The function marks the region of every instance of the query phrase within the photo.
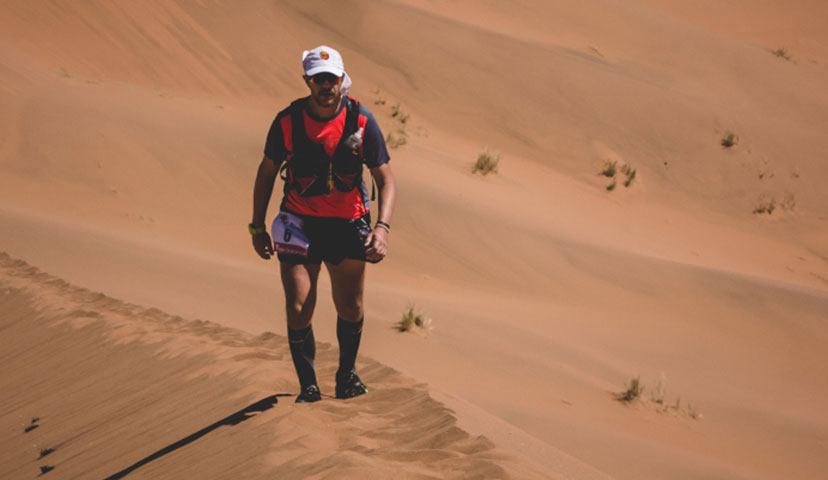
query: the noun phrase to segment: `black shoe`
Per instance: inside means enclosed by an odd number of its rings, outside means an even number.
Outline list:
[[[318,386],[314,384],[315,385],[310,385],[302,390],[302,391],[297,397],[295,401],[297,403],[312,403],[321,400],[321,394]]]
[[[354,370],[342,373],[337,372],[336,379],[336,398],[341,399],[346,399],[355,397],[364,394],[368,392],[367,387],[362,382]]]

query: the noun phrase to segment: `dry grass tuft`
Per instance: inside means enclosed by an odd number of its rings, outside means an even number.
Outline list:
[[[398,103],[391,107],[392,112],[391,117],[397,119],[401,124],[406,124],[410,118],[410,114],[403,111],[401,105]]]
[[[784,59],[789,61],[793,58],[792,57],[787,51],[785,48],[781,48],[776,50],[771,50],[771,53],[776,56]]]
[[[676,399],[672,405],[666,403],[666,376],[662,371],[659,378],[656,382],[656,385],[649,397],[649,401],[645,401],[644,405],[661,413],[668,414],[674,416],[686,416],[696,420],[701,420],[702,416],[698,409],[688,403],[686,408],[682,408],[680,397]],[[631,379],[623,392],[615,393],[614,396],[620,402],[629,404],[639,400],[643,400],[643,395],[645,388],[638,377]]]
[[[776,198],[763,195],[759,197],[759,202],[752,212],[754,214],[766,214],[770,215],[778,208],[790,211],[794,210],[796,206],[796,199],[794,194],[788,192],[781,202],[777,203]]]
[[[640,378],[636,377],[631,379],[625,391],[616,394],[616,400],[623,402],[628,403],[632,402],[636,400],[640,397],[644,390],[644,386],[640,383]]]
[[[420,310],[416,309],[414,304],[412,302],[403,313],[401,320],[396,326],[398,330],[402,332],[413,331],[417,329],[425,333],[431,330],[432,321],[430,317],[428,317]]]
[[[615,177],[617,173],[617,161],[611,161],[607,160],[605,163],[605,168],[599,173],[606,177],[611,178]]]
[[[612,179],[611,183],[605,187],[607,191],[612,191],[616,188],[619,169],[616,161],[605,160],[604,169],[598,174]],[[630,187],[635,179],[638,172],[628,164],[625,164],[620,167],[620,172],[624,174],[626,178],[623,183],[626,188]]]
[[[407,124],[410,119],[410,114],[404,111],[400,103],[396,103],[390,107],[391,111],[391,116],[394,120],[395,132],[389,132],[385,139],[387,148],[396,149],[408,144],[408,131]],[[377,105],[386,105],[387,101],[386,97],[380,94],[379,88],[375,92],[378,96],[374,102]]]
[[[498,166],[501,156],[500,152],[495,151],[491,151],[487,148],[485,151],[479,154],[473,168],[472,173],[480,172],[484,175],[491,173],[497,173],[498,169]]]
[[[774,198],[767,200],[761,200],[759,204],[755,207],[752,213],[755,214],[762,214],[766,213],[770,216],[776,208],[776,202]]]
[[[730,148],[738,144],[739,140],[739,136],[731,132],[727,132],[721,141],[721,145],[726,148]]]
[[[664,404],[666,393],[666,377],[664,373],[665,372],[661,372],[655,388],[651,393],[651,401],[660,405]]]
[[[407,133],[403,130],[399,130],[396,135],[391,132],[388,133],[385,140],[387,147],[392,149],[396,149],[407,144]]]
[[[621,168],[622,173],[624,173],[627,179],[624,181],[624,185],[626,188],[630,187],[636,176],[636,170],[626,164]]]

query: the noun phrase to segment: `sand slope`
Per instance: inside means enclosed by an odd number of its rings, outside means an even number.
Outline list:
[[[144,451],[113,443],[111,454],[99,456],[80,442],[54,452],[62,470],[111,475],[218,422],[219,426],[134,471],[181,472],[209,460],[207,473],[232,477],[235,472],[272,471],[310,477],[391,469],[398,475],[523,477],[537,471],[554,478],[822,478],[827,468],[828,429],[825,343],[828,339],[828,136],[828,38],[819,21],[827,15],[822,1],[653,2],[493,1],[203,2],[158,1],[139,5],[128,2],[3,2],[0,23],[0,250],[104,298],[66,286],[46,295],[36,273],[14,277],[2,309],[11,360],[37,351],[38,376],[61,364],[81,365],[79,376],[34,383],[6,369],[2,376],[25,386],[1,404],[3,422],[19,432],[36,415],[44,419],[30,435],[47,433],[49,415],[64,415],[50,442],[74,436],[109,449],[108,438],[135,435]],[[281,338],[263,332],[284,331],[277,265],[254,257],[247,233],[253,177],[273,115],[302,90],[299,52],[322,42],[338,47],[355,82],[353,93],[375,113],[385,132],[406,136],[408,144],[391,152],[400,190],[389,259],[369,271],[364,367],[376,386],[361,407],[328,402],[307,415],[283,414],[291,399],[276,398],[270,409],[256,402],[295,389]],[[430,336],[400,334],[392,328],[411,301],[434,319]],[[328,279],[322,278],[315,331],[322,342],[335,343]],[[142,389],[162,388],[169,377],[187,386],[178,394],[138,395],[126,379],[149,363]],[[601,170],[611,161],[637,169],[635,183],[609,191]],[[471,175],[471,162],[487,146],[504,153],[498,175]],[[644,401],[624,406],[613,396],[638,375],[646,386]],[[83,405],[99,403],[112,426],[86,431],[97,419]],[[249,406],[264,410],[233,427],[219,422]],[[131,426],[154,418],[133,404],[162,410],[153,428],[134,432]],[[71,303],[97,315],[70,319],[55,310]],[[391,115],[395,105],[412,116],[403,127]],[[10,438],[9,460],[30,446]],[[409,400],[428,414],[403,419]],[[663,405],[649,401],[660,383],[666,390]],[[720,145],[728,131],[740,138],[731,149]],[[14,472],[38,474],[33,458]],[[64,391],[81,395],[61,411]],[[100,347],[85,354],[86,337],[99,339]],[[107,388],[82,395],[95,378]],[[195,357],[169,354],[178,343]],[[29,268],[4,259],[11,270]],[[38,344],[38,331],[53,332]]]
[[[473,437],[457,426],[452,412],[431,398],[424,386],[368,358],[361,361],[363,376],[371,379],[372,395],[351,402],[331,401],[301,407],[293,404],[294,386],[285,338],[268,332],[255,336],[209,322],[183,319],[78,288],[2,253],[0,257],[3,322],[3,424],[7,435],[2,443],[2,478],[33,478],[42,466],[51,466],[60,478],[123,478],[135,471],[143,478],[319,478],[508,478],[545,478],[501,452],[485,437]],[[320,379],[333,378],[338,353],[327,344],[321,344],[318,359]],[[333,391],[332,381],[321,380],[322,391]],[[43,449],[54,450],[40,458]]]

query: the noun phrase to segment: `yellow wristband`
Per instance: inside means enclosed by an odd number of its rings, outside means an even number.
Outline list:
[[[267,232],[266,228],[264,225],[260,226],[256,226],[252,223],[248,225],[248,229],[251,235],[253,235],[262,234]]]

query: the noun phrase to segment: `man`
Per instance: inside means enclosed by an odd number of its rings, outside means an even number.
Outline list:
[[[314,402],[321,399],[314,366],[315,343],[311,322],[316,302],[317,280],[323,261],[330,276],[334,304],[337,314],[337,336],[340,352],[335,391],[337,398],[350,398],[366,393],[367,389],[354,369],[364,320],[363,299],[366,261],[376,263],[385,258],[396,192],[387,149],[377,122],[366,108],[341,91],[351,85],[340,54],[330,47],[322,46],[303,53],[304,80],[311,94],[296,101],[276,116],[267,137],[264,156],[259,167],[255,183],[252,221],[249,227],[255,251],[264,259],[269,259],[275,252],[278,256],[286,301],[288,333],[291,354],[299,379],[301,390],[295,402]],[[265,226],[266,213],[276,178],[281,168],[285,182],[280,211],[272,223],[272,241]],[[367,165],[378,189],[378,220],[372,229],[370,222],[368,190],[362,178],[362,163]]]

